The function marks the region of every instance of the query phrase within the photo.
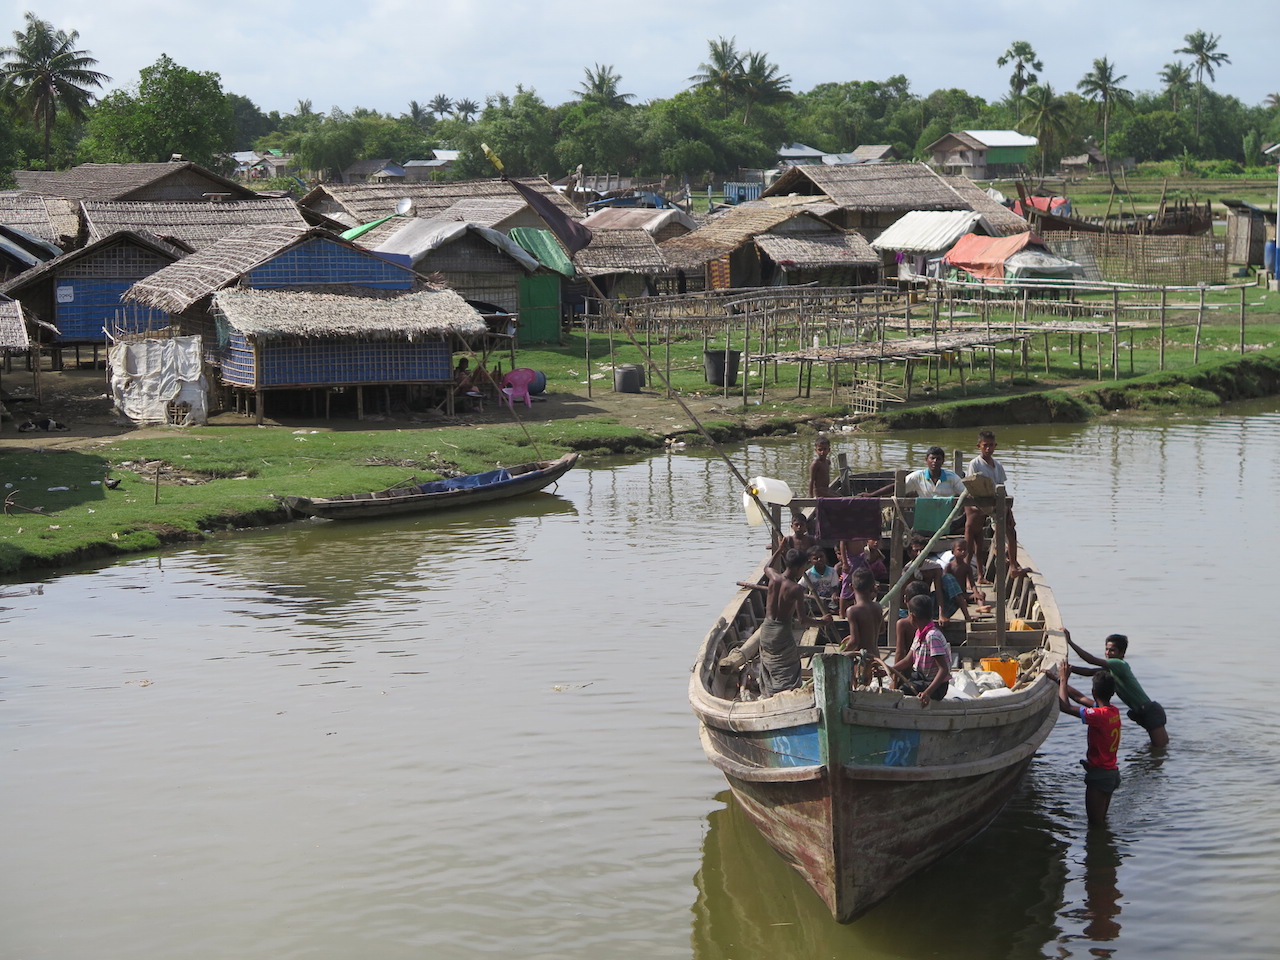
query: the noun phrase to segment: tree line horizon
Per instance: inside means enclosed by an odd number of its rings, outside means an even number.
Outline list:
[[[0,178],[15,169],[64,169],[82,162],[156,162],[177,154],[225,173],[231,151],[277,149],[293,155],[299,168],[330,179],[360,159],[421,160],[441,146],[461,151],[447,179],[493,176],[480,144],[488,143],[511,175],[564,175],[581,165],[586,172],[699,179],[774,166],[778,146],[797,141],[835,155],[865,144],[890,144],[906,159],[925,159],[925,148],[949,132],[967,129],[1014,129],[1036,137],[1040,144],[1034,162],[1042,176],[1062,158],[1095,146],[1105,155],[1147,161],[1209,162],[1212,172],[1231,173],[1262,165],[1261,145],[1280,139],[1280,94],[1272,93],[1255,107],[1213,90],[1216,72],[1232,63],[1218,36],[1200,29],[1187,33],[1158,77],[1160,89],[1135,91],[1119,63],[1100,56],[1072,90],[1057,91],[1039,78],[1045,66],[1030,43],[1019,39],[992,59],[994,68],[1009,71],[1009,93],[990,102],[956,86],[917,96],[905,74],[878,80],[826,82],[800,93],[766,52],[740,49],[733,37],[707,41],[707,54],[672,97],[637,103],[611,64],[585,66],[575,98],[554,107],[524,85],[477,100],[442,93],[408,101],[404,113],[393,114],[360,107],[317,112],[310,100],[299,100],[292,113],[264,112],[247,96],[223,90],[219,73],[187,69],[163,54],[128,86],[96,96],[111,78],[95,69],[98,63],[78,36],[28,11],[11,44],[0,49]]]

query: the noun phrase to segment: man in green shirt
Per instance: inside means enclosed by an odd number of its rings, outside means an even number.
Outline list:
[[[1082,649],[1071,640],[1069,631],[1063,629],[1067,642],[1076,653],[1093,667],[1071,666],[1071,672],[1080,675],[1091,676],[1102,670],[1109,672],[1115,681],[1116,694],[1129,708],[1128,717],[1148,731],[1152,746],[1162,748],[1168,746],[1169,738],[1166,728],[1166,715],[1163,707],[1147,695],[1134,676],[1131,667],[1124,659],[1128,645],[1127,637],[1120,634],[1113,634],[1107,637],[1105,643],[1106,660],[1099,658]]]

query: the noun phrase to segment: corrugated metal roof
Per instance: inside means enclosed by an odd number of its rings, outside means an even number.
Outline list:
[[[974,225],[983,221],[981,214],[971,211],[910,211],[881,233],[870,245],[879,252],[896,251],[923,255],[947,250],[962,236],[969,232]]]
[[[473,232],[481,238],[514,259],[525,269],[531,272],[538,270],[540,265],[538,260],[518,244],[502,233],[473,223],[454,220],[432,219],[413,219],[372,249],[376,252],[405,255],[415,264],[432,251],[453,241],[469,232]]]
[[[962,132],[979,141],[988,148],[997,147],[1035,147],[1039,141],[1033,136],[1025,135],[1013,130],[966,130]]]
[[[523,248],[530,253],[544,266],[570,278],[576,275],[575,267],[562,247],[550,231],[528,227],[515,227],[510,232],[510,236]]]

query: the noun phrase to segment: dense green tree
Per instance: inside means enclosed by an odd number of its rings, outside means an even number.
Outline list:
[[[560,169],[571,170],[581,163],[587,172],[629,172],[637,169],[639,162],[638,140],[641,129],[641,122],[637,111],[608,108],[597,102],[585,100],[565,107],[559,119],[559,135],[554,148]]]
[[[91,91],[112,78],[93,69],[97,62],[88,51],[75,48],[79,38],[78,31],[64,32],[29,12],[25,16],[26,30],[13,32],[14,45],[0,49],[0,92],[19,114],[25,114],[43,133],[43,155],[46,167],[50,160],[52,132],[60,109],[82,121],[95,96]]]
[[[194,71],[179,65],[163,53],[156,63],[141,70],[138,84],[130,90],[116,90],[101,101],[90,120],[82,151],[84,159],[105,162],[159,162],[177,154],[215,170],[226,168],[225,153],[233,148],[234,107],[222,90],[218,73]]]
[[[1015,106],[1016,119],[1020,121],[1024,92],[1038,81],[1037,71],[1043,70],[1043,64],[1028,41],[1014,41],[1008,49],[996,60],[997,66],[1004,67],[1013,63],[1013,70],[1010,80],[1011,99]]]
[[[1208,34],[1201,29],[1184,36],[1185,46],[1173,52],[1190,55],[1196,74],[1196,137],[1199,138],[1201,125],[1201,95],[1204,87],[1203,76],[1206,72],[1212,82],[1215,78],[1215,68],[1231,62],[1227,54],[1217,50],[1220,35]]]
[[[1112,177],[1109,146],[1109,128],[1111,116],[1117,107],[1126,107],[1132,104],[1132,92],[1119,85],[1127,79],[1127,75],[1117,75],[1113,64],[1104,56],[1094,60],[1092,70],[1079,81],[1077,87],[1087,99],[1097,104],[1097,115],[1103,127],[1103,149],[1108,177]]]
[[[279,118],[273,121],[269,115],[263,114],[259,107],[249,98],[230,92],[227,96],[232,112],[232,128],[231,141],[235,150],[249,150],[253,144],[276,129]]]
[[[1119,156],[1132,156],[1138,162],[1172,160],[1181,155],[1195,137],[1189,121],[1184,114],[1177,114],[1167,110],[1142,113],[1131,113],[1118,123],[1113,139],[1113,145]]]
[[[621,77],[610,65],[603,65],[596,63],[593,68],[584,68],[585,77],[583,83],[579,85],[577,92],[582,102],[589,102],[609,108],[620,108],[626,106],[634,98],[633,94],[619,92]]]
[[[474,136],[488,144],[502,160],[509,176],[528,176],[542,174],[557,175],[562,168],[557,161],[555,151],[557,132],[551,110],[535,91],[517,84],[515,95],[497,94],[487,98],[485,107],[475,125],[478,129]],[[491,167],[487,175],[494,175]]]

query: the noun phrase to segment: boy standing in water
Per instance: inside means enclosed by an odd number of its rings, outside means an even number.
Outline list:
[[[1110,703],[1116,687],[1109,673],[1102,671],[1095,672],[1092,686],[1093,698],[1084,697],[1067,684],[1072,668],[1065,657],[1059,670],[1059,703],[1061,712],[1079,716],[1088,729],[1086,759],[1080,762],[1085,769],[1086,797],[1086,813],[1090,825],[1100,825],[1105,823],[1112,795],[1120,782],[1117,758],[1121,732],[1119,709]]]

